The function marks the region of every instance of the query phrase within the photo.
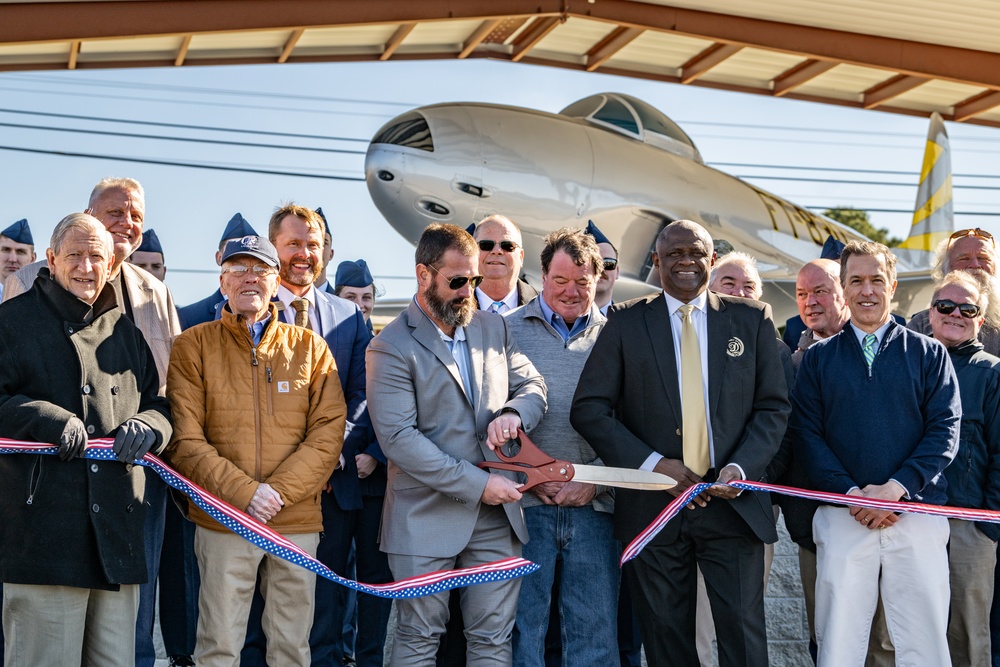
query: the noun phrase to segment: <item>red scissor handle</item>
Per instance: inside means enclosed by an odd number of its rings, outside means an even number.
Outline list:
[[[523,473],[528,478],[520,490],[524,491],[547,482],[569,482],[576,473],[571,462],[558,460],[546,454],[531,441],[523,430],[519,428],[515,437],[493,451],[500,461],[483,461],[477,465],[481,468],[497,469]],[[505,450],[510,450],[510,455]]]

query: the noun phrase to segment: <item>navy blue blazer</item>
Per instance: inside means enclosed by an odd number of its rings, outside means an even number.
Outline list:
[[[180,324],[182,330],[186,330],[193,326],[216,319],[218,305],[226,300],[218,288],[211,296],[191,304],[178,309],[178,316]]]
[[[326,341],[335,360],[347,407],[347,422],[342,453],[345,464],[344,468],[335,470],[330,479],[336,501],[342,510],[354,510],[362,508],[361,492],[355,459],[356,453],[367,453],[384,463],[385,458],[372,436],[373,430],[367,409],[366,388],[365,353],[371,338],[360,309],[354,303],[319,290],[314,290],[321,334]],[[222,303],[216,305],[215,319],[221,318]]]

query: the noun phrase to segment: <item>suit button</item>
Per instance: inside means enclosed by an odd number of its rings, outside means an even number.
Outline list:
[[[95,503],[95,504],[92,505],[92,511],[95,513],[99,513],[100,509],[99,505]]]
[[[88,425],[87,428],[87,432],[92,435],[95,431],[95,427],[92,425]]]
[[[82,389],[82,393],[85,395],[89,395],[91,392],[91,387],[88,385],[84,385]]]
[[[126,511],[129,513],[133,512],[134,508],[135,507],[131,504],[129,504],[128,506],[127,504]]]
[[[681,435],[681,431],[678,427],[675,432],[676,435],[679,436]]]
[[[479,441],[484,441],[485,439],[485,435],[481,433],[480,432],[477,436]]]
[[[91,472],[96,473],[99,471],[99,467],[96,463],[92,463],[90,467]]]
[[[119,387],[116,385],[111,388],[111,392],[113,395],[117,395],[119,392]]]

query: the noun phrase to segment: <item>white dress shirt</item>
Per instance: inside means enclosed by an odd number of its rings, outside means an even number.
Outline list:
[[[495,312],[502,314],[518,308],[518,302],[517,283],[515,287],[502,299],[501,304]],[[477,287],[475,293],[481,310],[487,311],[491,311],[494,300],[483,292],[481,287]]]
[[[301,297],[295,295],[283,285],[279,285],[278,290],[277,297],[284,307],[283,313],[285,322],[291,324],[295,324],[296,309],[292,305],[292,301],[299,298],[303,298],[309,302],[308,314],[310,329],[315,332],[321,332],[319,319],[316,307],[316,300],[315,287],[310,286],[305,295]]]

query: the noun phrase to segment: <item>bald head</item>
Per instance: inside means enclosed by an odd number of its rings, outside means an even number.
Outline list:
[[[818,259],[805,264],[799,271],[796,282],[796,299],[800,317],[808,328],[821,338],[827,338],[839,332],[850,318],[840,281],[840,266],[838,262],[826,259]]]
[[[484,280],[480,287],[482,291],[495,300],[502,300],[514,289],[523,266],[524,256],[521,233],[515,224],[503,215],[492,215],[483,219],[477,226],[474,232],[474,238],[480,245],[480,274],[484,276]]]

